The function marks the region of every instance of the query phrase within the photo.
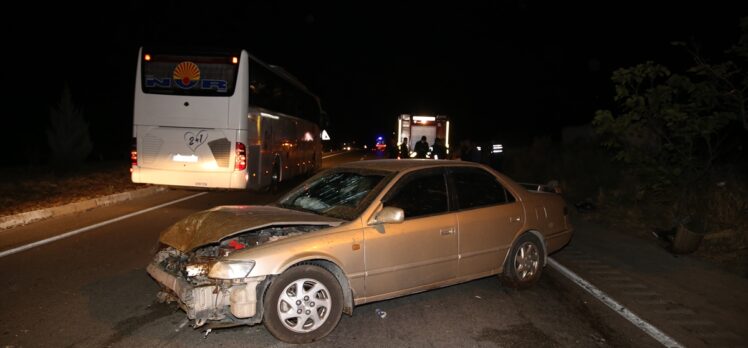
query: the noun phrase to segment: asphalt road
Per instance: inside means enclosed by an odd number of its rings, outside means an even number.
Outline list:
[[[213,191],[145,213],[80,233],[64,239],[0,258],[0,343],[0,347],[175,347],[189,346],[262,347],[287,346],[275,339],[261,325],[214,330],[208,334],[190,327],[183,312],[174,305],[157,303],[154,298],[159,288],[144,270],[150,260],[159,232],[190,213],[224,204],[263,204],[275,199],[294,183],[287,183],[278,194]],[[356,307],[353,316],[344,316],[335,331],[325,339],[309,346],[360,347],[399,346],[410,347],[443,347],[450,346],[493,347],[659,347],[659,343],[601,303],[553,269],[547,267],[539,284],[532,289],[517,291],[502,287],[496,276],[432,291]],[[77,229],[202,192],[185,190],[169,190],[153,196],[0,232],[0,251]],[[583,273],[587,264],[614,264],[610,259],[591,250],[595,245],[582,239],[553,256]],[[718,325],[726,333],[720,336],[724,345],[739,346],[746,342],[740,331],[742,324]],[[325,159],[324,167],[340,162],[372,157],[370,152],[352,152]],[[694,346],[710,346],[708,338],[694,338],[693,333],[670,328],[677,338]],[[595,234],[595,227],[581,224],[582,236]],[[746,317],[712,317],[709,322],[719,324],[719,320],[740,320]],[[674,306],[675,313],[694,311],[686,305]],[[631,285],[636,290],[639,277],[629,277]],[[645,288],[658,295],[655,286],[646,282]],[[612,266],[613,272],[636,272]],[[377,308],[387,313],[383,318],[376,314]],[[593,271],[605,268],[586,267]]]

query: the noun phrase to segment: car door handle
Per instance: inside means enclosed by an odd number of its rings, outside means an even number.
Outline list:
[[[455,229],[453,228],[450,228],[446,229],[440,229],[440,234],[443,236],[453,235],[455,233]]]
[[[521,221],[521,218],[519,216],[509,217],[510,222],[517,222]]]

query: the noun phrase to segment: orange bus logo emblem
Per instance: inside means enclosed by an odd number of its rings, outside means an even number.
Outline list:
[[[189,61],[185,61],[178,64],[175,68],[173,72],[173,79],[176,85],[183,89],[188,89],[192,88],[197,85],[200,80],[200,70],[196,64]]]

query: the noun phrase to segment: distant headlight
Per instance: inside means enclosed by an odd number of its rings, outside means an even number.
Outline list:
[[[221,279],[237,279],[246,278],[255,265],[255,261],[217,261],[210,269],[208,275],[210,278]]]

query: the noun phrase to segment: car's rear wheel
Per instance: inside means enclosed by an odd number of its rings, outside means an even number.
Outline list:
[[[506,260],[502,277],[505,284],[511,287],[521,289],[529,288],[539,280],[545,261],[545,256],[539,239],[531,233],[525,233],[515,242]]]
[[[305,264],[288,269],[272,282],[264,299],[265,314],[264,319],[264,325],[272,335],[282,341],[290,343],[309,343],[324,337],[330,333],[337,325],[342,314],[343,297],[341,287],[336,278],[328,271],[318,266]]]

